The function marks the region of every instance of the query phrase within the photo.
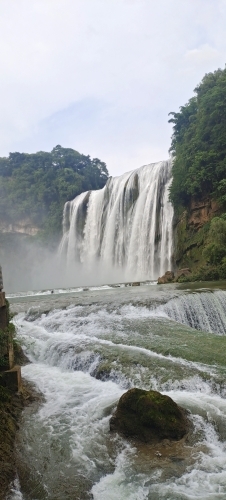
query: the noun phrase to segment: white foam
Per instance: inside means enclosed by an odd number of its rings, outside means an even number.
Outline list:
[[[70,306],[66,309],[51,311],[48,315],[44,314],[32,321],[26,321],[23,313],[14,318],[18,329],[18,335],[26,346],[28,354],[33,363],[22,368],[22,376],[35,383],[44,394],[45,400],[37,414],[33,416],[30,425],[39,430],[38,439],[44,435],[46,440],[53,438],[61,442],[71,452],[66,466],[72,465],[75,474],[85,475],[93,483],[92,492],[95,500],[114,500],[123,499],[134,500],[159,499],[170,500],[199,499],[216,500],[226,498],[226,450],[224,440],[226,432],[226,399],[220,395],[226,393],[219,368],[157,353],[147,345],[151,340],[151,321],[158,321],[163,333],[168,328],[169,320],[161,317],[156,310],[130,304],[119,306],[113,304],[103,306],[96,304],[83,306]],[[109,435],[109,419],[112,411],[123,391],[120,385],[120,374],[114,381],[110,380],[104,382],[91,376],[100,362],[103,351],[107,357],[102,360],[108,362],[107,353],[115,353],[111,366],[117,370],[119,360],[128,365],[131,386],[143,387],[143,372],[147,378],[147,384],[171,397],[180,405],[190,410],[190,417],[194,425],[194,434],[198,439],[191,452],[193,460],[186,462],[183,469],[177,468],[177,477],[172,477],[169,473],[166,480],[158,467],[147,473],[139,469],[136,448],[127,444],[122,440]],[[152,371],[147,367],[164,365],[164,382],[162,383],[155,367]],[[212,377],[203,379],[203,372],[207,372]],[[144,358],[152,362],[142,365]],[[139,344],[145,338],[145,347]],[[130,360],[136,361],[131,368]],[[217,385],[218,378],[222,387]]]
[[[145,475],[137,473],[134,474],[131,468],[131,459],[136,452],[136,450],[127,444],[122,452],[118,454],[115,466],[114,474],[109,474],[101,478],[100,482],[94,485],[91,491],[93,495],[94,500],[117,500],[121,499],[132,500],[144,500],[148,498],[149,490],[145,485],[146,479]]]

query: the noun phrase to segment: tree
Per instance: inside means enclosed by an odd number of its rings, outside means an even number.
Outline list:
[[[219,203],[224,203],[226,199],[226,185],[225,181],[226,175],[226,68],[223,70],[219,69],[213,73],[206,74],[201,82],[194,90],[195,96],[189,100],[187,104],[181,107],[179,113],[170,112],[171,117],[169,122],[173,123],[173,132],[171,146],[170,150],[173,157],[173,164],[172,171],[173,179],[170,191],[170,198],[175,206],[181,205],[186,207],[191,197],[191,196],[210,195],[218,199]]]
[[[30,220],[39,227],[45,236],[51,238],[59,238],[61,230],[63,206],[66,201],[71,200],[83,191],[102,188],[105,184],[108,178],[108,173],[106,165],[97,158],[91,159],[90,156],[85,156],[70,148],[64,148],[57,144],[50,153],[41,151],[34,154],[20,153],[18,152],[10,153],[8,158],[0,158],[0,209],[2,218],[6,219],[10,223],[14,223],[24,217],[29,217]]]

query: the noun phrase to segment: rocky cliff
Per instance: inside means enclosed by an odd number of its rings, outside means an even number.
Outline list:
[[[13,223],[9,223],[8,221],[1,218],[0,223],[0,233],[5,234],[18,234],[31,236],[35,236],[38,232],[41,229],[28,218],[25,218],[20,220]]]
[[[175,243],[175,262],[177,267],[180,268],[188,267],[193,271],[206,264],[206,260],[203,255],[203,250],[207,242],[210,222],[213,217],[220,215],[221,211],[219,205],[209,197],[204,197],[200,199],[192,198],[188,208],[180,216],[176,218],[174,231]]]

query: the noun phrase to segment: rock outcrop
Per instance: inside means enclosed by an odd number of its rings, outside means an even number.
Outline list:
[[[163,284],[170,283],[174,281],[174,273],[171,271],[166,271],[164,275],[163,276],[158,278],[158,284]]]
[[[198,200],[194,198],[191,199],[188,216],[188,225],[193,228],[197,230],[201,228],[208,221],[219,213],[219,206],[216,201],[213,200],[209,197]]]
[[[202,196],[198,199],[192,198],[188,207],[178,218],[175,218],[176,224],[174,234],[174,254],[175,264],[180,268],[190,268],[193,273],[195,271],[206,264],[206,260],[203,253],[203,250],[208,242],[209,223],[214,216],[219,216],[222,210],[216,202],[209,197]]]
[[[0,224],[0,233],[13,234],[20,234],[24,235],[35,236],[38,232],[41,229],[37,226],[27,217],[27,218],[22,219],[15,222],[9,222],[3,218],[1,219]]]
[[[125,437],[133,438],[146,443],[154,443],[162,441],[164,439],[175,440],[179,440],[189,431],[189,422],[187,416],[186,411],[178,406],[171,398],[156,391],[147,391],[135,388],[131,389],[121,396],[115,413],[110,420],[110,431],[117,431]]]
[[[191,274],[191,270],[188,268],[182,268],[184,269],[179,269],[176,273],[175,277],[175,281],[177,281],[179,278],[184,277],[189,277]]]

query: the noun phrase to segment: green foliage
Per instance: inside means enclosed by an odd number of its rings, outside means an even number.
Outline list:
[[[208,236],[208,243],[204,249],[203,254],[207,261],[208,262],[213,265],[218,265],[222,263],[222,259],[226,256],[226,220],[222,217],[216,217],[212,219]]]
[[[175,207],[188,205],[191,196],[210,195],[214,196],[223,205],[226,201],[226,82],[226,68],[223,70],[219,69],[213,73],[206,74],[201,83],[195,89],[195,96],[189,100],[187,104],[181,107],[178,113],[171,112],[172,118],[168,121],[173,123],[173,133],[171,147],[171,152],[173,156],[173,166],[172,170],[173,178],[170,191],[170,198]]]
[[[8,158],[0,158],[0,212],[2,217],[10,223],[14,223],[22,219],[27,217],[42,230],[41,235],[45,238],[58,238],[61,230],[63,205],[66,201],[71,200],[83,191],[102,188],[106,183],[108,176],[108,172],[105,164],[96,158],[92,159],[88,156],[83,155],[72,149],[62,147],[58,144],[50,153],[41,151],[35,154],[17,153],[10,153]]]
[[[222,214],[222,216],[220,217],[214,217],[211,221],[209,233],[209,239],[218,244],[223,246],[226,245],[226,223],[225,216],[226,214]]]
[[[189,265],[193,271],[189,276],[182,276],[178,278],[178,282],[183,283],[193,281],[209,281],[222,279],[226,279],[226,213],[224,213],[219,217],[214,217],[211,221],[207,223],[191,237],[188,229],[187,239],[181,241],[181,254],[183,259],[182,266]],[[185,262],[184,259],[187,260],[189,252],[191,252],[189,261]],[[189,243],[191,250],[186,247]],[[182,254],[182,250],[183,248],[184,254]],[[179,236],[181,239],[181,234]]]
[[[0,409],[2,405],[2,404],[6,403],[10,401],[10,395],[11,397],[10,393],[8,389],[0,385]],[[1,373],[0,376],[1,378]]]
[[[220,263],[222,259],[226,254],[226,250],[223,246],[216,243],[210,243],[204,248],[203,253],[204,257],[212,264],[216,265]]]
[[[180,283],[194,282],[205,281],[216,281],[220,279],[225,279],[226,277],[226,272],[218,266],[213,265],[211,266],[208,265],[204,266],[200,266],[198,270],[187,276],[183,276],[179,277],[177,281]]]

